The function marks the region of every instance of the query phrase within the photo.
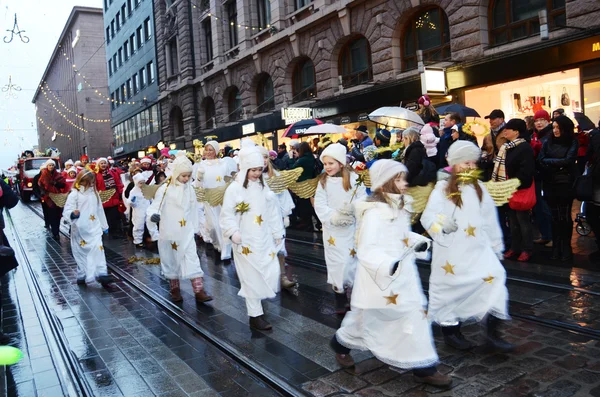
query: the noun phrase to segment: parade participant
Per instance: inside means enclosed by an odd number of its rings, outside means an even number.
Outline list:
[[[45,224],[45,228],[48,229],[50,228],[50,218],[48,214],[48,207],[47,203],[43,200],[44,193],[41,188],[39,182],[42,172],[46,167],[46,162],[40,166],[40,171],[34,176],[32,184],[33,193],[40,199],[42,208],[44,222]]]
[[[132,231],[133,243],[139,248],[144,248],[143,240],[146,222],[146,213],[148,208],[151,204],[151,201],[145,198],[142,192],[142,187],[146,184],[143,173],[138,173],[133,176],[133,184],[135,185],[129,194],[129,197],[125,200],[126,204],[132,208],[131,221],[133,227]],[[159,237],[158,230],[155,223],[151,222],[147,222],[148,230],[152,241],[157,241]]]
[[[66,179],[68,176],[68,171],[75,168],[73,160],[69,159],[64,164],[64,169],[62,173],[64,178]]]
[[[82,167],[87,168],[87,167],[89,163],[89,157],[86,155],[82,155],[80,159],[81,165]]]
[[[164,182],[167,178],[165,172],[158,172],[155,177],[156,184],[160,184]]]
[[[352,202],[363,198],[366,194],[365,187],[357,182],[358,176],[346,166],[346,149],[340,144],[336,143],[328,146],[320,156],[325,172],[321,177],[315,195],[315,210],[323,226],[323,234],[325,257],[327,269],[327,281],[332,287],[335,294],[335,309],[337,314],[344,314],[349,307],[346,289],[352,286],[356,269],[355,222],[353,213]]]
[[[215,141],[210,141],[205,144],[204,151],[205,160],[201,161],[198,167],[196,177],[198,186],[205,188],[214,188],[226,185],[225,177],[230,176],[229,171],[229,166],[216,156],[219,151],[219,144]],[[231,259],[231,243],[223,238],[219,222],[221,206],[212,206],[208,203],[204,203],[206,233],[214,247],[220,253],[221,260],[227,260]]]
[[[197,252],[194,235],[197,229],[197,202],[195,192],[190,182],[192,171],[192,164],[182,151],[173,163],[173,173],[170,179],[158,188],[153,201],[147,210],[147,220],[159,225],[158,249],[161,262],[161,269],[165,277],[169,280],[171,300],[175,302],[181,302],[183,298],[180,291],[180,279],[190,279],[197,304],[207,302],[214,299],[204,291],[203,273]]]
[[[47,211],[48,221],[54,238],[59,239],[60,224],[60,220],[62,216],[62,209],[54,203],[54,201],[50,198],[49,193],[59,194],[65,192],[66,186],[65,178],[56,169],[56,163],[51,158],[45,162],[45,168],[41,171],[38,183],[40,188],[43,193],[42,200],[47,204]]]
[[[71,167],[67,172],[67,176],[65,180],[66,185],[65,189],[66,191],[70,191],[76,179],[77,173],[75,168]]]
[[[486,318],[488,344],[497,350],[510,351],[514,347],[500,338],[499,329],[500,320],[508,320],[508,293],[505,285],[506,273],[500,261],[504,246],[494,201],[478,178],[477,162],[480,157],[480,150],[475,144],[465,141],[457,141],[448,150],[448,159],[451,169],[448,180],[438,181],[421,218],[421,222],[433,239],[434,243],[429,286],[429,303],[428,316],[442,327],[445,343],[460,350],[470,349],[473,345],[465,339],[460,330],[461,322],[471,319],[480,320]]]
[[[416,381],[437,386],[450,386],[452,379],[438,372],[435,366],[438,360],[426,311],[427,302],[422,290],[415,261],[416,256],[426,257],[430,240],[411,231],[412,197],[403,195],[408,186],[406,166],[398,162],[384,159],[375,163],[370,170],[370,174],[373,194],[366,200],[357,202],[355,206],[358,226],[356,235],[358,263],[352,297],[352,310],[347,313],[340,328],[330,341],[340,366],[349,367],[355,365],[349,349],[368,350],[378,359],[387,364],[404,369],[412,369]]]
[[[73,256],[77,263],[77,284],[85,285],[96,280],[106,287],[112,282],[112,278],[108,275],[106,261],[102,239],[102,235],[108,233],[108,225],[99,195],[96,187],[95,174],[89,170],[85,170],[78,174],[73,188],[68,196],[64,209],[64,218],[71,222],[70,240]]]
[[[74,162],[74,166],[77,170],[78,169],[82,167],[82,164],[80,160],[78,160]]]
[[[289,217],[294,209],[295,205],[291,196],[288,190],[284,190],[276,195],[279,205],[279,215],[283,221],[284,228],[288,227],[290,223]],[[277,256],[279,261],[281,276],[281,287],[287,289],[293,288],[296,284],[295,282],[289,280],[286,274],[285,261],[287,254],[285,247],[285,237],[277,247]],[[264,160],[263,179],[265,181],[273,177],[280,175],[275,169],[270,158],[270,153],[265,147],[259,147]]]
[[[152,168],[152,158],[148,156],[145,157],[140,160],[140,163],[142,171],[142,175],[146,178],[145,179],[146,184],[151,185],[149,184],[154,184],[154,180],[155,174],[153,169]]]
[[[114,170],[108,169],[108,162],[106,158],[99,158],[97,162],[98,164],[98,171],[96,181],[96,189],[99,191],[104,191],[112,189],[115,189],[115,192],[111,198],[103,204],[105,210],[105,214],[113,237],[120,237],[122,234],[121,215],[118,208],[122,203],[121,196],[124,188],[119,174]]]
[[[225,193],[220,222],[224,236],[234,243],[234,258],[241,287],[238,295],[245,298],[250,327],[260,330],[269,330],[273,327],[265,320],[261,300],[274,297],[280,288],[280,268],[277,258],[277,247],[281,244],[284,234],[284,230],[277,199],[271,190],[265,185],[262,175],[264,164],[263,157],[257,147],[242,147],[239,154],[240,164],[240,172]]]

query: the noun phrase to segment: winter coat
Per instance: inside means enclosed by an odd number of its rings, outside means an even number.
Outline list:
[[[583,157],[586,155],[588,146],[589,146],[590,140],[589,134],[587,134],[583,132],[575,134],[579,145],[579,147],[577,155],[579,157]]]
[[[5,228],[5,224],[3,214],[5,208],[9,209],[14,207],[18,204],[19,200],[18,196],[14,192],[10,187],[10,186],[3,181],[0,180],[0,189],[2,194],[0,196],[0,231]]]
[[[303,171],[299,178],[298,178],[297,182],[301,182],[315,177],[314,169],[315,167],[315,158],[313,154],[309,152],[298,158],[291,168],[292,170],[299,167],[303,167]]]
[[[428,158],[424,145],[419,141],[415,141],[406,148],[403,162],[408,170],[407,182],[409,183],[409,186],[425,186],[429,183],[435,181],[436,177],[435,173],[436,169],[435,165]]]
[[[42,198],[51,209],[57,205],[52,201],[49,195],[50,192],[55,194],[62,193],[66,191],[66,182],[62,174],[55,170],[51,172],[47,169],[43,169],[40,176],[38,183],[43,192],[44,192]]]
[[[575,180],[578,175],[578,170],[576,165],[578,146],[576,138],[566,145],[555,143],[552,135],[550,138],[545,141],[538,157],[538,163],[541,169],[544,193],[544,197],[569,198],[573,198],[574,194],[572,187]]]
[[[515,147],[507,150],[505,162],[505,167],[508,179],[518,178],[521,183],[518,189],[525,189],[530,187],[533,182],[535,171],[535,162],[533,149],[531,147],[527,142],[523,142]]]
[[[121,196],[124,188],[119,174],[113,169],[107,169],[106,173],[111,176],[114,180],[114,189],[116,190],[112,197],[106,202],[103,205],[104,208],[116,207],[120,205],[122,201]],[[96,173],[96,187],[98,191],[103,191],[108,190],[106,185],[105,178],[102,172]]]

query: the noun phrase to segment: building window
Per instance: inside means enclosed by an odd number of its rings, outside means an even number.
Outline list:
[[[257,113],[263,113],[269,111],[275,108],[273,84],[271,77],[267,74],[264,74],[260,79],[257,86]]]
[[[371,56],[369,44],[364,36],[360,36],[350,41],[342,48],[339,59],[339,70],[341,73],[343,86],[346,87],[354,86],[372,80],[372,71]]]
[[[136,39],[137,49],[139,49],[141,48],[143,44],[142,27],[143,26],[139,26],[136,30]]]
[[[116,107],[119,107],[120,105],[120,91],[118,88],[116,92],[115,90],[115,97]]]
[[[135,73],[132,78],[132,82],[134,95],[138,93],[139,91],[139,78],[137,73]]]
[[[109,59],[108,62],[108,72],[111,77],[113,73],[112,66],[112,59]]]
[[[129,42],[126,40],[123,45],[123,49],[125,61],[127,61],[129,58]]]
[[[133,95],[132,88],[131,79],[128,79],[126,83],[127,93],[127,97],[128,99],[132,97]]]
[[[119,48],[118,53],[118,57],[119,67],[121,67],[123,62],[122,49],[123,48]]]
[[[127,0],[127,7],[128,15],[130,16],[132,13],[132,0]]]
[[[293,91],[293,102],[311,99],[316,97],[316,91],[314,65],[310,59],[306,59],[300,62],[295,66],[292,79]]]
[[[179,63],[178,50],[177,39],[175,36],[168,44],[168,48],[169,60],[168,67],[169,65],[168,75],[171,76],[175,75],[179,73]]]
[[[238,38],[237,15],[236,0],[227,3],[226,5],[228,22],[229,32],[229,47],[233,48],[238,45]]]
[[[152,61],[151,61],[147,64],[146,68],[148,81],[148,84],[150,84],[154,83],[155,79],[155,75],[154,66]]]
[[[151,30],[150,18],[147,18],[144,22],[144,26],[143,24],[144,30],[144,38],[145,42],[149,41],[152,35]]]
[[[206,128],[209,129],[215,128],[215,120],[216,112],[214,100],[210,97],[207,97],[205,101],[204,109],[205,113],[206,123]]]
[[[435,7],[423,11],[415,15],[409,22],[404,33],[403,52],[402,60],[403,70],[409,70],[417,68],[417,50],[421,50],[423,54],[423,63],[429,63],[442,61],[451,59],[450,39],[449,26],[447,17],[444,11],[440,7]]]
[[[213,52],[212,33],[211,18],[208,18],[202,22],[202,26],[204,34],[206,63],[210,62],[213,58]]]
[[[241,94],[239,90],[234,87],[230,92],[228,98],[228,105],[229,121],[239,121],[242,117],[242,105]]]
[[[170,123],[173,129],[173,137],[179,137],[184,135],[184,131],[183,114],[181,108],[176,106],[170,111]]]
[[[108,0],[104,0],[104,10],[107,11],[109,6],[108,4]]]
[[[294,0],[295,7],[295,11],[296,10],[300,9],[306,6],[312,2],[312,0]]]
[[[111,22],[110,27],[111,25],[111,38],[114,38],[115,34],[115,23],[114,18]]]
[[[117,12],[115,19],[116,19],[116,24],[117,32],[120,31],[121,27],[121,21],[120,16],[121,16],[120,12]]]
[[[270,26],[271,18],[271,0],[257,0],[258,18],[258,27],[264,29]]]
[[[141,4],[141,0],[135,0],[135,8],[136,8]]]
[[[541,10],[547,9],[549,28],[552,29],[566,25],[565,0],[531,0],[526,2],[522,1],[506,0],[497,0],[490,2],[489,23],[491,27],[490,34],[490,45],[497,45],[503,44],[539,34],[540,29],[538,13]]]
[[[113,92],[110,97],[111,99],[111,110],[114,110],[115,108],[115,93]]]
[[[146,87],[147,83],[145,68],[141,68],[138,73],[140,77],[140,90]]]
[[[118,69],[117,58],[117,54],[114,54],[113,57],[113,72],[117,71]]]
[[[111,38],[110,31],[110,26],[106,27],[106,42],[109,43],[110,43]]]
[[[131,54],[133,55],[136,51],[136,43],[135,34],[132,34],[129,39],[130,43]]]
[[[124,3],[121,7],[121,12],[120,10],[121,16],[121,25],[124,25],[126,21],[126,6]]]

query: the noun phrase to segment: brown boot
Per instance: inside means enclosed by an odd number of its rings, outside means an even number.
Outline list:
[[[452,378],[446,375],[441,374],[438,370],[436,373],[430,376],[421,377],[419,376],[413,376],[414,380],[419,383],[423,383],[442,388],[448,388],[452,383]]]
[[[263,314],[260,316],[254,317],[250,317],[249,319],[249,323],[250,327],[259,330],[271,330],[272,328],[271,324],[266,321]]]
[[[280,266],[281,276],[281,287],[284,289],[291,289],[295,287],[296,283],[292,281],[289,280],[286,274],[285,261],[285,257],[282,253],[278,253],[278,258]]]
[[[193,289],[195,295],[195,299],[197,303],[202,303],[207,302],[213,300],[213,298],[207,294],[204,290],[203,285],[203,279],[199,277],[191,280]]]
[[[336,354],[336,360],[339,364],[341,366],[344,368],[349,368],[354,366],[355,364],[354,360],[350,354]]]
[[[170,291],[171,301],[175,303],[177,303],[183,301],[183,298],[180,292],[180,281],[178,280],[169,280],[170,286]]]

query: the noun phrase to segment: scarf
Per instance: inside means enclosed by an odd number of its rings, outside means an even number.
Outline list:
[[[498,154],[494,161],[494,167],[491,179],[493,181],[506,181],[508,178],[506,171],[506,159],[507,151],[516,147],[520,144],[526,142],[524,138],[519,138],[511,142],[507,142],[500,147]]]

